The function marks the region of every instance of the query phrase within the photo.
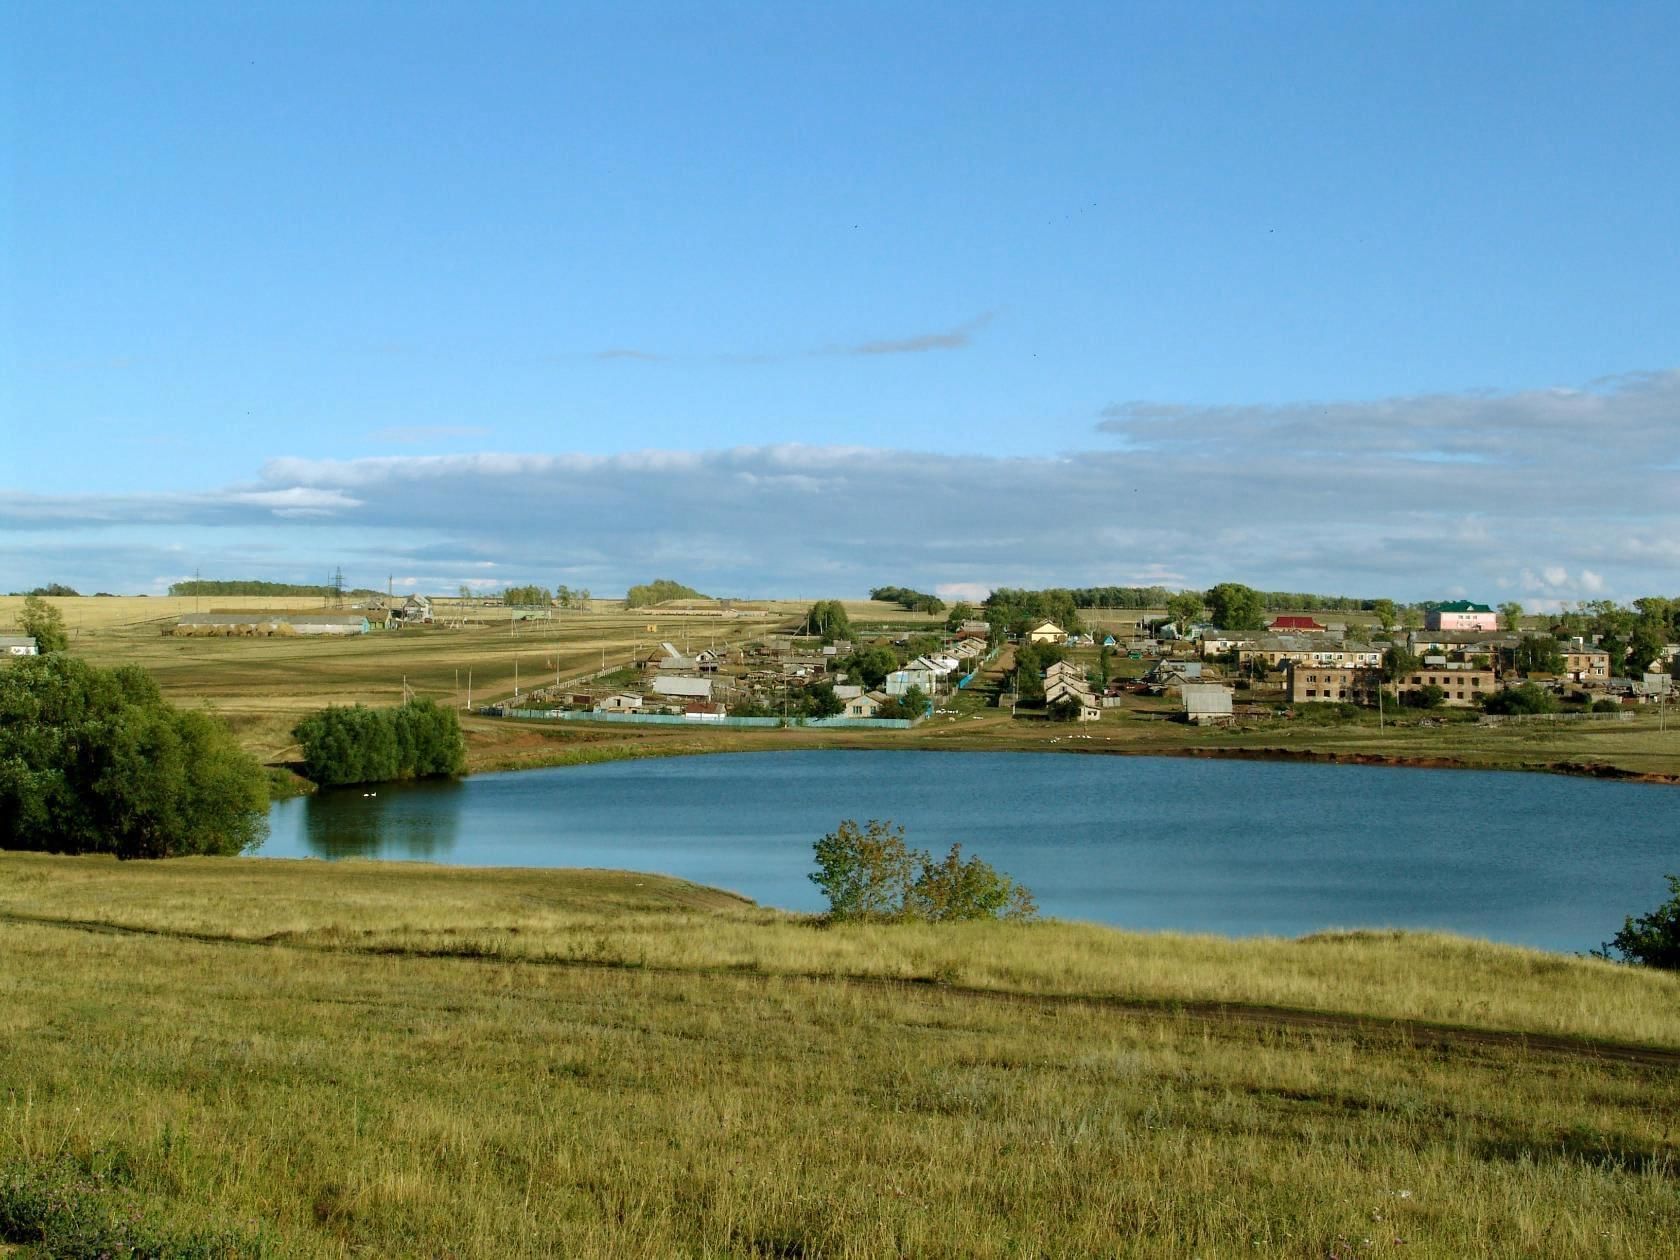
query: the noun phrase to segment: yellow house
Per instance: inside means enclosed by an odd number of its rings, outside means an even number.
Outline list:
[[[1066,632],[1051,621],[1046,621],[1041,623],[1029,632],[1028,641],[1035,644],[1044,643],[1063,644],[1066,640]]]

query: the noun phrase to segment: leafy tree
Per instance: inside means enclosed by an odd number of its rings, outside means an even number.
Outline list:
[[[951,607],[948,613],[945,624],[947,631],[954,632],[959,629],[962,623],[975,618],[976,612],[972,604],[965,601],[960,601]]]
[[[1543,714],[1555,712],[1558,707],[1557,700],[1551,693],[1532,683],[1525,683],[1517,687],[1496,692],[1484,698],[1483,705],[1484,711],[1491,714],[1512,715]]]
[[[904,842],[904,829],[887,821],[869,819],[862,828],[850,818],[814,844],[817,871],[808,876],[823,891],[830,904],[831,919],[902,918],[913,880],[915,860]]]
[[[1438,708],[1443,704],[1446,698],[1446,691],[1438,685],[1428,684],[1415,691],[1406,693],[1415,707],[1430,709]]]
[[[1391,633],[1398,623],[1399,611],[1394,601],[1386,598],[1372,600],[1371,610],[1376,617],[1380,628],[1385,633]]]
[[[1401,617],[1402,627],[1408,630],[1416,630],[1422,627],[1424,619],[1423,611],[1415,606],[1408,606],[1402,610]]]
[[[901,662],[897,653],[884,644],[874,644],[857,650],[843,662],[843,668],[849,677],[869,689],[879,688],[884,684],[887,674],[900,667]]]
[[[1515,649],[1515,665],[1519,672],[1525,675],[1534,673],[1557,674],[1564,672],[1566,663],[1564,655],[1557,640],[1550,636],[1531,635],[1524,637]]]
[[[1046,714],[1051,720],[1061,722],[1074,722],[1080,718],[1082,707],[1080,701],[1071,696],[1064,697],[1048,705],[1046,709]]]
[[[844,713],[845,703],[837,697],[832,683],[821,682],[807,688],[804,695],[803,712],[808,716],[815,718],[824,718],[836,716]]]
[[[1387,649],[1383,655],[1382,676],[1384,682],[1394,682],[1406,675],[1420,668],[1421,664],[1420,658],[1402,646],[1394,645]]]
[[[1613,953],[1627,962],[1665,970],[1680,970],[1680,876],[1671,874],[1666,877],[1671,897],[1649,913],[1636,919],[1628,916],[1622,929],[1596,953],[1608,959]]]
[[[881,717],[914,720],[925,716],[929,707],[929,697],[919,686],[911,685],[902,696],[889,698],[888,702],[882,706],[880,713]]]
[[[465,768],[465,744],[455,711],[440,707],[427,698],[392,708],[374,709],[359,705],[351,707],[331,706],[301,720],[291,732],[302,746],[306,775],[317,783],[330,786],[461,774]]]
[[[1627,657],[1630,674],[1640,674],[1651,668],[1653,662],[1657,663],[1659,671],[1666,663],[1667,634],[1656,622],[1641,620],[1630,633]]]
[[[79,592],[74,588],[64,584],[54,582],[30,590],[25,594],[35,596],[68,597],[79,597]]]
[[[1204,600],[1200,593],[1192,591],[1184,591],[1170,597],[1165,604],[1168,615],[1181,635],[1187,632],[1191,623],[1200,617],[1204,609]]]
[[[943,859],[936,862],[927,851],[909,849],[904,841],[904,829],[888,821],[870,820],[861,827],[849,818],[813,845],[817,870],[809,876],[828,897],[830,920],[911,920],[941,922],[993,919],[1026,920],[1035,916],[1038,908],[1030,892],[977,857],[963,860],[960,845],[954,845]]]
[[[1520,602],[1511,601],[1502,603],[1498,606],[1499,624],[1507,631],[1514,632],[1520,629],[1522,620],[1525,614],[1523,606]]]
[[[259,844],[266,830],[267,780],[262,769],[211,715],[170,707],[146,672],[132,667],[102,671],[62,652],[18,661],[0,673],[0,834],[8,848],[67,853],[110,853],[122,858],[164,857],[185,854],[235,854]]]
[[[1220,628],[1228,630],[1257,630],[1262,628],[1264,609],[1260,593],[1247,586],[1236,583],[1220,583],[1206,592],[1205,601],[1212,618]]]
[[[837,639],[849,639],[852,635],[849,619],[843,604],[837,600],[823,600],[813,604],[808,612],[805,623],[809,633],[819,636],[826,642],[832,642]]]
[[[935,862],[925,853],[918,854],[918,874],[910,889],[907,906],[908,917],[933,922],[968,921],[986,919],[1030,920],[1038,914],[1036,900],[1028,890],[978,857],[962,860],[960,844],[953,844],[944,859]]]
[[[40,597],[32,595],[25,599],[18,621],[23,633],[34,638],[39,652],[44,654],[67,651],[69,642],[61,611]]]

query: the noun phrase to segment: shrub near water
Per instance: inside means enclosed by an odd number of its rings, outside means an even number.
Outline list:
[[[260,842],[266,827],[267,790],[263,771],[217,720],[204,713],[178,710],[163,700],[156,684],[144,671],[130,667],[104,671],[63,653],[22,660],[0,672],[0,847],[63,853],[112,853],[121,858],[238,853]]]
[[[424,698],[395,708],[374,709],[359,705],[351,707],[332,706],[298,722],[292,733],[302,746],[307,777],[322,785],[342,785],[460,774],[465,770],[465,744],[456,714]]]
[[[954,844],[944,858],[937,861],[926,851],[907,848],[903,828],[888,821],[870,820],[861,827],[849,818],[813,845],[818,868],[809,878],[828,896],[831,920],[890,919],[944,922],[986,919],[1031,919],[1037,912],[1036,901],[1028,890],[978,857],[962,858],[960,844]]]

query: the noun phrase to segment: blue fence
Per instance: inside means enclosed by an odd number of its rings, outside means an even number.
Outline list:
[[[695,715],[648,714],[633,712],[598,713],[593,711],[512,709],[504,707],[486,707],[476,711],[482,716],[549,721],[571,721],[628,724],[750,728],[805,728],[910,729],[917,721],[898,719],[833,717],[829,718],[723,717]]]

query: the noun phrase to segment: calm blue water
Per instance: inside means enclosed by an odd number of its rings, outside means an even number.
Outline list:
[[[1033,889],[1045,914],[1136,928],[1294,936],[1330,927],[1429,927],[1571,952],[1598,946],[1632,913],[1645,913],[1667,897],[1663,873],[1680,870],[1680,789],[1528,774],[1256,762],[1007,753],[851,752],[838,750],[701,756],[477,776],[459,782],[332,792],[276,803],[261,857],[392,857],[476,866],[605,867],[665,873],[740,892],[762,903],[806,911],[824,907],[810,880],[812,842],[845,818],[886,818],[904,825],[910,845],[940,853],[957,841]]]

